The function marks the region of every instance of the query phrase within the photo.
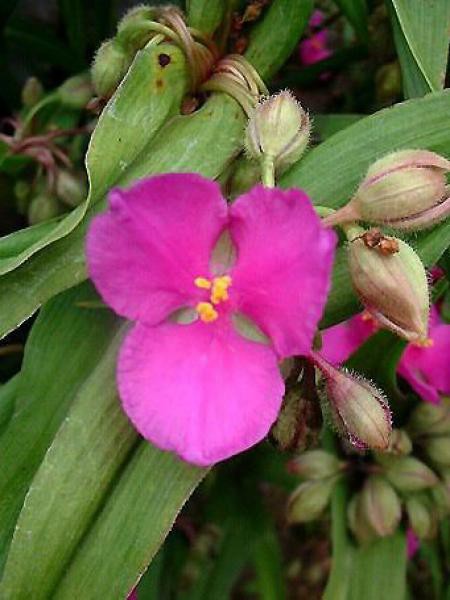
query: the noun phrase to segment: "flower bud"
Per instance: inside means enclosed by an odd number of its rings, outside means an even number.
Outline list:
[[[369,448],[381,450],[388,448],[392,429],[391,422],[391,414],[385,397],[377,388],[361,377],[353,375],[343,370],[338,370],[316,353],[312,353],[312,358],[320,369],[325,379],[327,400],[331,418],[341,434],[346,435],[353,444],[360,448]]]
[[[394,533],[398,526],[401,518],[401,504],[398,496],[390,484],[382,476],[370,476],[365,482],[361,492],[361,511],[366,520],[376,533],[381,537],[390,535]]]
[[[95,92],[102,97],[110,97],[113,93],[125,75],[131,63],[130,57],[119,43],[114,38],[103,43],[98,50],[91,68],[91,76]]]
[[[73,173],[65,169],[61,169],[58,173],[56,184],[56,194],[61,201],[71,207],[75,207],[85,200],[87,193],[87,187],[85,182],[82,177],[74,175]]]
[[[36,104],[41,100],[44,94],[44,90],[42,85],[40,81],[35,77],[28,77],[22,89],[21,95],[22,103],[26,108],[30,108]]]
[[[278,94],[271,96],[258,104],[249,119],[246,131],[245,142],[246,148],[250,156],[256,159],[267,158],[273,161],[277,171],[281,172],[298,160],[305,150],[309,140],[310,130],[310,122],[307,114],[300,105],[288,91],[283,91]]]
[[[93,95],[93,90],[90,75],[85,73],[85,74],[76,75],[66,80],[58,89],[58,95],[62,104],[67,108],[82,109],[86,107]]]
[[[31,226],[32,225],[47,221],[61,214],[61,206],[56,197],[42,193],[32,199],[28,209],[28,220]]]
[[[435,536],[437,532],[437,519],[427,499],[419,495],[415,495],[408,498],[406,502],[406,509],[411,527],[419,539],[429,539]]]
[[[303,453],[298,456],[288,463],[288,468],[290,473],[309,479],[323,479],[337,474],[342,469],[342,464],[336,456],[330,453],[320,449],[315,449]]]
[[[426,453],[431,462],[438,467],[450,467],[450,436],[435,436],[429,437],[424,441],[423,446]]]
[[[329,503],[333,489],[338,480],[337,476],[328,478],[313,480],[302,483],[295,490],[289,498],[287,510],[287,518],[289,523],[304,523],[312,521],[319,518]]]
[[[371,541],[376,537],[376,533],[369,523],[362,509],[362,502],[361,493],[354,494],[347,506],[347,516],[349,527],[358,542],[363,544]]]
[[[408,430],[413,437],[424,435],[445,434],[450,434],[450,412],[447,407],[442,404],[436,405],[430,403],[422,402],[417,405],[412,412],[407,426]]]
[[[435,153],[424,150],[405,150],[392,153],[375,162],[369,169],[366,176],[351,201],[332,218],[333,223],[360,220],[381,225],[389,225],[398,229],[413,230],[425,228],[445,218],[450,212],[450,202],[447,198],[445,173],[450,171],[450,161]]]
[[[411,440],[405,430],[399,429],[393,429],[389,446],[387,450],[388,453],[398,455],[406,455],[411,453],[412,449],[412,444]]]
[[[385,475],[391,484],[400,492],[410,492],[419,491],[427,488],[432,487],[438,483],[438,479],[434,472],[426,465],[414,457],[408,456],[400,457],[389,457],[382,461],[385,465]]]
[[[431,497],[438,514],[439,518],[443,518],[447,516],[450,512],[450,484],[443,482],[438,484],[431,489],[430,492]]]
[[[380,324],[408,341],[422,343],[427,341],[429,308],[429,297],[427,276],[421,260],[412,248],[401,240],[393,238],[397,242],[398,252],[385,255],[375,247],[368,247],[362,236],[364,232],[361,228],[353,227],[348,231],[351,240],[348,246],[349,269],[354,288],[367,310]]]
[[[157,15],[156,8],[149,6],[141,5],[133,8],[128,11],[120,21],[117,28],[117,38],[124,47],[131,50],[136,51],[144,46],[153,34],[148,27],[149,22],[155,19]]]

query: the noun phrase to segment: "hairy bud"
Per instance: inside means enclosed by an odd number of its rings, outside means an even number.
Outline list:
[[[342,469],[342,464],[336,456],[319,448],[314,450],[306,451],[295,458],[288,464],[288,468],[291,473],[309,479],[323,479],[337,474]]]
[[[329,503],[333,489],[338,480],[338,476],[328,478],[313,480],[300,484],[289,498],[287,510],[287,518],[289,523],[304,523],[312,521],[319,518]]]
[[[248,154],[253,158],[259,160],[265,158],[273,161],[277,171],[281,172],[299,159],[308,144],[310,132],[310,122],[307,114],[300,105],[288,91],[283,91],[260,102],[249,119],[246,131],[245,143]]]
[[[376,533],[380,536],[388,536],[395,532],[399,524],[401,517],[401,504],[398,496],[390,484],[382,476],[371,476],[366,480],[361,493],[361,511],[367,521]]]
[[[391,484],[400,492],[412,492],[421,490],[432,487],[438,483],[438,479],[434,472],[426,465],[417,459],[411,456],[395,457],[390,456],[386,461],[382,460],[382,462],[385,466],[385,475]]]
[[[93,96],[93,89],[91,79],[89,74],[79,74],[68,79],[58,88],[57,92],[61,102],[66,108],[82,109],[86,106]]]
[[[364,230],[357,227],[350,227],[347,232],[350,240],[348,247],[349,269],[354,288],[369,313],[383,326],[406,340],[419,343],[425,343],[427,339],[429,308],[429,297],[427,276],[421,260],[412,248],[402,240],[396,239],[397,252],[385,254],[376,247],[369,247],[363,238]]]
[[[120,21],[117,28],[117,38],[123,46],[132,51],[136,51],[144,46],[149,39],[154,35],[148,25],[150,21],[154,20],[157,16],[157,11],[154,7],[142,5],[133,8],[128,11]]]
[[[130,56],[116,39],[112,39],[103,43],[97,52],[91,70],[92,83],[97,94],[102,97],[110,97],[113,93],[125,75],[131,63]]]
[[[450,171],[450,161],[435,153],[424,150],[404,150],[392,153],[375,162],[369,169],[365,178],[351,201],[331,218],[332,224],[348,221],[361,220],[380,225],[386,225],[405,230],[414,230],[426,228],[445,218],[450,212],[450,200],[447,193],[445,172]]]
[[[318,353],[312,353],[312,359],[321,371],[324,377],[329,410],[331,418],[341,434],[346,435],[355,446],[362,449],[368,448],[382,450],[386,450],[389,445],[392,428],[390,411],[384,395],[374,386],[362,377],[350,374],[344,370],[339,370],[326,361]]]

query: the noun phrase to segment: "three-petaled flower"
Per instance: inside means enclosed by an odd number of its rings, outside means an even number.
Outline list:
[[[108,211],[94,219],[88,234],[87,253],[89,272],[102,298],[116,313],[136,322],[120,350],[117,375],[119,392],[125,411],[138,431],[161,449],[173,451],[186,460],[199,465],[213,464],[252,446],[265,436],[278,414],[285,387],[277,364],[283,357],[308,354],[327,296],[336,240],[335,233],[324,228],[305,193],[293,189],[285,191],[257,186],[228,206],[216,183],[194,174],[168,174],[142,180],[127,190],[113,190],[110,194]]]

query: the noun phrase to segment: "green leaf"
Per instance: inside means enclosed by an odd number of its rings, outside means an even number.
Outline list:
[[[8,424],[14,412],[16,398],[19,381],[19,376],[18,374],[0,387],[0,436]]]
[[[321,114],[319,115],[315,115],[313,121],[313,132],[318,134],[323,141],[327,139],[336,133],[350,126],[363,118],[363,115],[353,114]]]
[[[348,19],[360,39],[366,43],[368,40],[368,25],[367,20],[368,16],[367,9],[367,4],[366,0],[335,0],[335,2]]]
[[[246,59],[255,67],[263,79],[267,81],[275,74],[294,50],[308,22],[313,9],[313,0],[273,0],[261,20],[252,28],[249,39],[249,44],[245,54]]]
[[[450,157],[450,131],[442,126],[450,110],[450,91],[444,91],[420,99],[412,100],[378,112],[361,120],[333,136],[312,150],[281,178],[280,184],[284,187],[299,187],[305,190],[315,204],[337,208],[347,202],[364,176],[370,164],[384,154],[400,148],[422,148],[432,150]],[[342,247],[337,253],[333,275],[333,285],[328,300],[322,327],[329,326],[346,318],[356,311],[358,304],[350,283],[345,252]],[[450,219],[429,231],[425,231],[410,240],[427,267],[433,265],[450,244]],[[420,123],[420,127],[413,127],[413,123]]]
[[[197,29],[203,33],[211,35],[214,33],[221,23],[228,8],[226,0],[187,0],[187,9],[186,7],[187,18],[189,26]]]
[[[431,91],[438,91],[444,87],[449,45],[450,7],[448,0],[436,0],[432,2],[423,2],[423,0],[389,0],[394,31],[394,37],[400,61],[404,82],[405,93],[406,97],[419,96]]]
[[[244,115],[237,103],[222,93],[211,97],[200,110],[191,115],[176,117],[166,124],[123,175],[119,184],[126,184],[137,178],[164,172],[197,172],[214,179],[221,173],[232,159],[241,150]],[[106,205],[104,201],[96,204],[83,221],[72,233],[38,253],[17,269],[0,278],[0,338],[13,329],[56,293],[84,280],[86,276],[84,252],[84,238],[89,219]],[[217,152],[211,152],[211,147],[219,148]],[[225,122],[229,125],[223,128]]]
[[[163,453],[144,441],[140,443],[111,492],[107,501],[81,543],[54,594],[55,600],[79,598],[94,600],[98,598],[125,598],[143,572],[163,541],[185,501],[204,476],[205,470],[188,465],[169,453]]]
[[[69,42],[71,48],[76,55],[79,61],[83,62],[85,58],[86,40],[86,35],[84,30],[86,25],[85,20],[84,7],[85,5],[83,0],[59,0],[58,3],[60,12],[62,17]]]
[[[22,230],[0,239],[0,276],[15,269],[39,251],[70,233],[82,220],[90,205],[104,198],[106,191],[116,182],[132,160],[142,151],[165,121],[178,112],[185,89],[186,81],[185,62],[181,51],[172,45],[163,44],[159,46],[149,46],[138,53],[127,75],[101,115],[91,139],[86,157],[86,165],[90,182],[90,188],[87,200],[63,218]],[[163,52],[171,57],[171,62],[164,68],[159,64],[158,55]]]
[[[26,346],[22,370],[17,384],[15,410],[0,438],[0,454],[8,469],[0,470],[0,557],[4,552],[10,540],[14,525],[31,481],[82,382],[87,377],[102,354],[117,326],[117,320],[109,311],[84,309],[77,306],[77,302],[97,298],[88,283],[78,288],[70,290],[50,302],[42,311],[33,327]]]

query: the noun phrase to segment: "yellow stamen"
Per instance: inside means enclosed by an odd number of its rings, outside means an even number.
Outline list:
[[[231,276],[225,275],[213,279],[212,289],[211,296],[211,302],[216,305],[222,301],[228,300],[229,296],[228,293],[228,289],[232,282]]]
[[[198,277],[194,280],[194,284],[199,288],[208,290],[211,289],[212,285],[211,281],[206,278],[202,277]]]
[[[434,343],[433,339],[429,338],[423,338],[416,341],[412,342],[413,345],[417,347],[426,348],[433,347]]]
[[[196,309],[202,321],[206,323],[214,321],[218,318],[218,313],[210,302],[200,302],[196,305]]]

